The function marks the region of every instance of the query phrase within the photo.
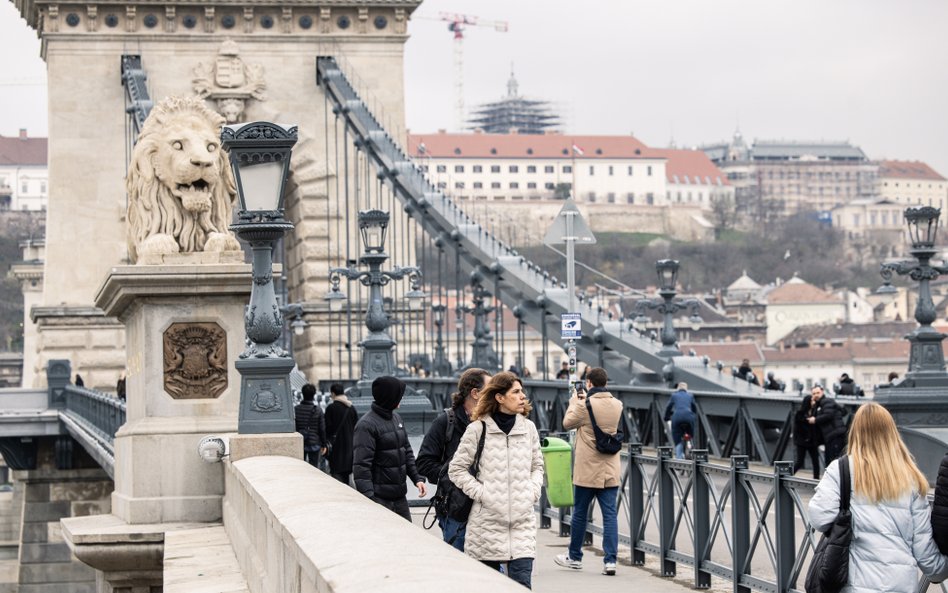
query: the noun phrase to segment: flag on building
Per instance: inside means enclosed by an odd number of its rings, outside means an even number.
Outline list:
[[[576,144],[574,142],[572,145],[572,149],[574,153],[575,154],[580,156],[584,155],[584,150]]]

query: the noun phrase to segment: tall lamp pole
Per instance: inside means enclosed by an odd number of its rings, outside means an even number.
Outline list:
[[[924,206],[906,209],[904,215],[908,228],[911,245],[909,251],[915,260],[882,263],[880,272],[885,284],[877,290],[877,294],[892,295],[897,291],[891,284],[892,274],[907,275],[919,283],[918,296],[914,316],[920,326],[907,336],[911,346],[907,379],[916,386],[923,386],[935,379],[940,387],[946,385],[946,366],[941,342],[947,337],[933,328],[931,324],[936,320],[937,314],[931,295],[930,282],[948,271],[948,266],[932,264],[931,260],[936,254],[935,242],[940,221],[940,208]]]
[[[474,315],[474,340],[472,344],[472,356],[469,364],[464,367],[458,369],[458,374],[470,368],[481,368],[493,373],[500,369],[500,363],[492,345],[493,340],[491,334],[487,316],[495,311],[495,306],[485,304],[488,298],[492,296],[483,285],[481,273],[476,271],[471,274],[472,296],[473,307],[463,306],[462,312]]]
[[[437,329],[436,336],[435,351],[432,369],[434,376],[443,377],[449,377],[452,373],[452,367],[445,354],[445,350],[443,340],[443,326],[445,322],[445,316],[446,308],[444,304],[439,303],[431,306],[433,317],[433,321]]]
[[[273,246],[294,225],[283,218],[283,200],[292,149],[297,140],[297,126],[285,127],[268,122],[253,122],[243,125],[224,126],[221,135],[222,147],[227,150],[236,181],[240,207],[237,222],[230,227],[239,238],[249,243],[252,250],[252,284],[250,302],[245,313],[246,349],[234,363],[241,377],[238,434],[295,432],[294,413],[289,384],[289,373],[295,364],[293,358],[279,343],[284,327],[283,315],[275,294],[272,276]]]
[[[637,301],[635,307],[636,316],[633,322],[638,329],[643,330],[649,319],[644,315],[646,310],[656,310],[663,315],[664,323],[661,335],[662,349],[658,352],[659,356],[668,358],[683,355],[677,345],[677,335],[674,325],[674,316],[679,310],[690,309],[692,314],[689,318],[693,330],[697,331],[703,321],[699,315],[700,303],[695,299],[675,299],[679,264],[677,260],[665,259],[656,262],[656,270],[658,275],[661,300],[653,300],[645,299]]]

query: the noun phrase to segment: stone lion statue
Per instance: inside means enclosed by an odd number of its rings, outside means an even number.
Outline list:
[[[133,152],[126,180],[128,196],[128,245],[130,261],[136,262],[144,255],[162,255],[206,251],[225,251],[240,250],[240,245],[228,229],[236,196],[236,186],[226,153],[220,147],[220,129],[225,120],[207,107],[201,99],[170,97],[156,105],[145,122]]]

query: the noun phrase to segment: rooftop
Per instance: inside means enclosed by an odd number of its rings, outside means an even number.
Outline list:
[[[813,285],[806,282],[798,277],[795,277],[770,291],[767,296],[767,304],[802,304],[825,303],[842,303],[840,298]]]
[[[433,158],[474,158],[491,159],[508,158],[585,159],[664,159],[633,136],[581,136],[554,134],[500,134],[472,133],[464,134],[439,132],[434,134],[410,134],[408,138],[408,152],[410,156],[429,156]]]
[[[47,166],[47,138],[31,138],[26,135],[26,130],[22,130],[19,137],[8,137],[0,136],[0,166],[8,165],[19,166]]]
[[[710,159],[705,152],[697,150],[661,149],[649,149],[649,154],[657,155],[666,158],[666,177],[669,182],[678,184],[705,185],[729,185],[727,178],[721,171]]]
[[[751,152],[751,159],[756,160],[805,160],[809,158],[817,160],[852,161],[866,161],[867,157],[861,149],[846,142],[807,142],[759,140],[755,140]]]
[[[777,343],[787,346],[825,342],[845,341],[852,339],[859,340],[898,339],[915,329],[919,325],[914,321],[887,321],[883,322],[863,323],[860,324],[846,323],[808,325],[799,326]]]
[[[921,179],[937,181],[944,181],[947,179],[935,171],[928,165],[925,162],[913,161],[882,160],[879,164],[879,177],[897,178],[906,179]]]

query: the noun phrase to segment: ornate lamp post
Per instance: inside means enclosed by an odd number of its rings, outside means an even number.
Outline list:
[[[662,349],[658,352],[658,356],[667,357],[681,356],[682,352],[677,348],[677,336],[674,326],[674,314],[683,309],[690,309],[692,314],[689,318],[692,329],[697,330],[703,321],[699,315],[700,303],[695,299],[681,299],[675,300],[679,261],[667,259],[656,261],[656,268],[660,286],[659,294],[662,300],[652,300],[644,299],[636,302],[635,311],[637,315],[633,322],[639,329],[644,329],[648,319],[644,314],[646,310],[655,309],[664,316],[664,325],[661,334]]]
[[[497,356],[492,346],[492,338],[487,316],[495,311],[495,307],[485,304],[488,298],[492,296],[483,286],[481,274],[476,271],[471,275],[472,295],[473,308],[465,305],[460,308],[465,313],[472,314],[474,318],[474,334],[475,338],[472,344],[472,356],[469,364],[457,370],[460,373],[470,368],[482,368],[492,373],[500,369],[500,364]]]
[[[442,331],[445,320],[445,315],[446,309],[445,305],[439,303],[431,306],[433,321],[437,329],[434,358],[432,371],[435,376],[446,377],[452,375],[452,367],[445,354],[445,349],[443,343],[443,336]]]
[[[273,244],[294,226],[283,218],[283,198],[292,149],[297,140],[297,129],[266,122],[253,122],[243,125],[224,126],[221,135],[222,145],[228,152],[235,177],[240,205],[237,222],[230,227],[239,238],[249,243],[252,249],[252,270],[253,282],[250,300],[245,316],[247,347],[234,364],[241,376],[241,384],[238,432],[243,434],[295,432],[294,415],[288,376],[295,363],[290,354],[279,345],[284,325],[283,316],[275,295],[272,278]]]
[[[892,274],[905,275],[920,283],[914,318],[920,325],[906,337],[911,344],[908,372],[906,376],[915,386],[937,385],[944,386],[948,383],[948,377],[941,342],[947,337],[930,326],[937,316],[930,290],[930,281],[948,272],[948,266],[931,264],[931,260],[937,252],[935,245],[940,219],[940,209],[928,206],[905,209],[904,215],[908,228],[911,245],[909,251],[915,260],[882,263],[880,272],[885,283],[877,290],[877,294],[893,294],[897,291],[891,284]]]
[[[369,288],[369,299],[365,322],[370,334],[360,343],[363,353],[361,375],[357,385],[349,391],[353,397],[371,393],[371,383],[377,377],[396,374],[396,367],[393,349],[396,343],[388,332],[391,321],[383,306],[382,287],[393,281],[408,277],[411,282],[411,290],[405,295],[411,310],[421,310],[426,295],[420,290],[421,271],[415,267],[396,267],[391,270],[382,270],[381,266],[389,257],[383,250],[390,213],[380,210],[359,211],[358,220],[364,251],[358,263],[369,266],[367,271],[354,267],[330,269],[331,290],[325,298],[329,302],[331,310],[340,310],[347,300],[340,288],[341,277],[358,282]]]

